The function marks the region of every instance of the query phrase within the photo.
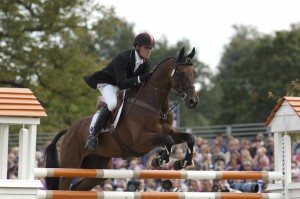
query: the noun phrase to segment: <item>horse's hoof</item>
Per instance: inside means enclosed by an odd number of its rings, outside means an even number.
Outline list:
[[[175,161],[173,165],[174,170],[179,170],[183,169],[182,162],[178,160],[179,161]]]
[[[160,159],[156,158],[152,160],[151,165],[153,167],[155,167],[160,166],[159,161],[159,160]]]
[[[162,149],[164,150],[161,150],[159,154],[160,156],[157,158],[160,159],[160,165],[162,165],[169,162],[169,154],[167,150],[166,149]]]
[[[186,165],[187,166],[193,166],[194,164],[194,160],[190,160],[192,161],[188,161]]]

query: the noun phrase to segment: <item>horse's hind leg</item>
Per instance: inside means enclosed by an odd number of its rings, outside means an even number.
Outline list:
[[[102,184],[100,183],[106,179],[89,178],[85,178],[80,181],[73,185],[72,184],[71,190],[82,191],[88,191],[92,189],[96,186]]]
[[[59,190],[69,190],[70,188],[71,183],[73,179],[74,178],[63,178],[63,177],[60,179]]]
[[[187,143],[187,151],[184,159],[176,161],[173,166],[175,170],[179,170],[187,166],[195,164],[193,162],[194,147],[195,143],[195,138],[192,134],[183,132],[177,132],[176,130],[172,129],[170,133],[175,143],[175,144],[179,144],[185,142]]]
[[[81,166],[81,168],[88,169],[111,169],[112,167],[110,158],[106,158],[94,155],[90,155],[85,158]],[[71,189],[73,190],[80,191],[78,190],[82,191],[86,190],[87,191],[92,189],[96,186],[100,184],[102,182],[106,180],[107,179],[95,178],[83,178],[82,180],[73,185],[72,185]]]

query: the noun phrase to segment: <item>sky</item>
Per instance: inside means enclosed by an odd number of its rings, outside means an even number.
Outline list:
[[[158,40],[165,36],[171,45],[176,44],[178,40],[189,39],[191,46],[196,47],[197,56],[199,60],[209,65],[214,73],[223,53],[224,46],[228,44],[235,32],[232,25],[243,25],[255,27],[259,32],[267,34],[273,34],[277,31],[282,30],[290,30],[290,25],[296,23],[300,22],[300,0],[98,0],[100,4],[109,7],[113,6],[118,17],[123,18],[129,23],[134,24],[134,32],[137,34],[141,32],[148,32],[154,36],[154,38]]]

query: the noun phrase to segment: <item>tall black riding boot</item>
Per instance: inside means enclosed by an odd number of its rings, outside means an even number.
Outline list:
[[[94,127],[90,133],[89,137],[85,146],[86,149],[91,150],[95,150],[97,146],[98,139],[97,139],[99,132],[101,132],[103,128],[106,121],[106,120],[111,113],[112,112],[108,109],[107,104],[105,104],[100,111],[100,112],[97,118],[96,123]]]

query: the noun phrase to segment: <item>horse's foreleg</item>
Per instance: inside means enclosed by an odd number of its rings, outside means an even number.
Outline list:
[[[174,129],[173,128],[170,132],[170,134],[172,137],[175,143],[175,144],[179,144],[185,142],[187,143],[187,151],[185,156],[183,160],[176,160],[173,166],[175,170],[179,170],[187,166],[193,165],[194,164],[193,160],[194,148],[195,142],[195,138],[192,134],[183,132],[178,132]]]
[[[152,160],[151,165],[153,167],[162,166],[167,163],[169,162],[170,156],[172,145],[166,145],[166,147],[163,147],[159,153],[158,157]]]
[[[151,147],[151,148],[160,146],[163,147],[161,151],[159,153],[158,157],[152,160],[151,165],[152,167],[163,166],[164,164],[169,162],[169,158],[172,146],[174,143],[174,141],[170,135],[166,134],[152,133],[147,134],[143,135],[141,142],[142,144],[143,142],[143,147]]]

